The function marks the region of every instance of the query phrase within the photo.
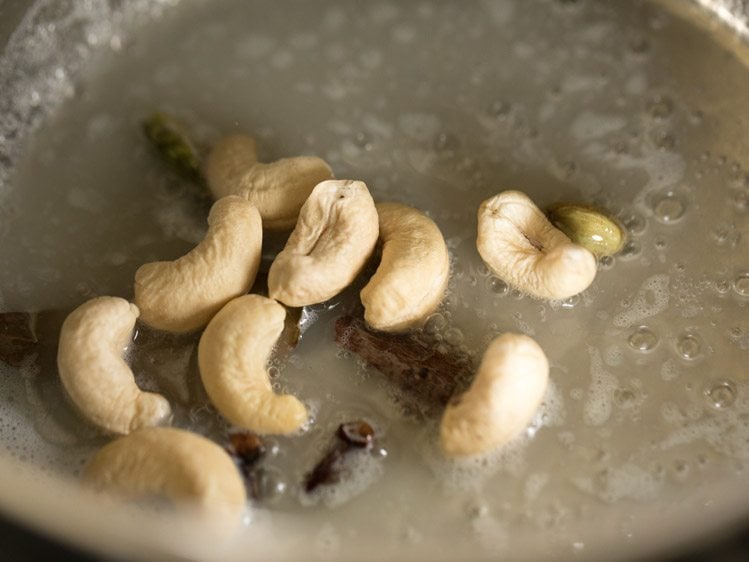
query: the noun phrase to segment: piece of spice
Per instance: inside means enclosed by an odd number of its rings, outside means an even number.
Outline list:
[[[244,479],[248,495],[255,500],[262,499],[268,487],[265,482],[267,476],[262,468],[257,465],[267,452],[266,445],[261,437],[253,432],[247,431],[229,433],[229,439],[230,443],[226,450],[235,460]]]
[[[67,311],[51,310],[45,310],[37,312],[0,312],[0,360],[12,366],[19,366],[29,357],[34,354],[39,354],[42,350],[46,351],[55,352],[61,326],[67,315]]]
[[[340,482],[344,471],[344,460],[347,454],[354,450],[371,450],[375,442],[375,431],[368,422],[361,420],[343,423],[337,428],[335,442],[323,457],[305,477],[304,484],[305,492],[311,493],[320,486],[334,484]]]
[[[342,316],[335,323],[335,340],[344,348],[358,355],[369,365],[378,370],[421,405],[427,407],[427,413],[435,413],[446,405],[458,387],[466,382],[473,373],[473,367],[469,356],[455,352],[443,352],[422,341],[412,334],[394,334],[374,331],[369,329],[363,320],[352,316]]]
[[[201,170],[201,164],[198,151],[185,129],[174,117],[163,112],[156,112],[143,121],[143,132],[162,160],[174,170],[181,177],[198,186],[205,187],[206,182]]]
[[[234,432],[229,435],[230,445],[228,449],[229,453],[240,461],[246,467],[251,467],[259,461],[266,453],[266,447],[261,437],[253,432],[246,431]]]

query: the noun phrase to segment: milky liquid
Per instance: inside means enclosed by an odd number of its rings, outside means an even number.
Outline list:
[[[338,177],[364,179],[376,200],[398,200],[425,210],[441,227],[452,256],[449,295],[427,329],[432,344],[471,353],[477,362],[491,338],[508,330],[530,334],[542,345],[551,363],[551,382],[543,405],[524,435],[497,454],[463,463],[444,461],[436,447],[437,420],[420,420],[386,381],[333,343],[333,322],[355,307],[363,280],[330,302],[310,308],[299,347],[273,359],[273,385],[306,401],[314,420],[301,436],[274,439],[277,451],[264,461],[277,494],[249,517],[296,529],[284,540],[306,544],[321,557],[371,535],[408,549],[457,531],[461,541],[491,553],[507,548],[518,531],[540,531],[566,553],[586,548],[570,532],[603,513],[627,532],[629,521],[614,508],[676,498],[687,502],[694,487],[721,479],[743,485],[749,448],[749,288],[749,215],[743,202],[749,192],[749,135],[737,115],[748,114],[749,72],[697,28],[648,4],[585,2],[321,2],[298,4],[223,0],[198,2],[64,4],[54,15],[72,13],[56,29],[39,26],[16,37],[15,64],[39,62],[37,71],[18,77],[1,65],[3,106],[15,109],[0,125],[2,221],[0,225],[0,304],[3,310],[70,308],[97,294],[131,297],[133,273],[144,262],[178,257],[202,239],[206,212],[154,156],[140,134],[140,121],[157,108],[175,113],[205,145],[226,133],[243,131],[258,137],[261,161],[305,153],[325,157]],[[605,206],[627,226],[630,238],[622,254],[601,261],[597,280],[582,295],[550,304],[528,298],[491,276],[475,250],[476,211],[481,201],[503,189],[523,189],[542,207],[557,201],[578,201]],[[49,358],[44,368],[2,369],[0,437],[7,451],[39,466],[72,476],[105,438],[79,419],[66,401]],[[208,403],[195,367],[195,337],[162,337],[141,331],[129,352],[140,385],[166,394],[176,409],[175,423],[221,441],[227,429]],[[299,483],[326,449],[339,422],[366,417],[382,436],[374,453],[357,456],[349,480],[315,498],[304,497]],[[66,51],[55,47],[53,38],[64,29]],[[269,239],[265,249],[269,256],[284,240]]]

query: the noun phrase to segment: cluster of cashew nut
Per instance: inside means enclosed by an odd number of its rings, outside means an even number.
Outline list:
[[[450,271],[448,250],[438,226],[422,212],[399,203],[375,203],[363,181],[335,180],[327,163],[315,157],[286,158],[269,164],[258,164],[254,139],[236,134],[216,144],[205,165],[206,182],[217,199],[209,214],[207,235],[192,251],[175,261],[144,264],[135,274],[134,304],[116,297],[101,297],[83,304],[66,319],[61,332],[58,356],[59,373],[69,396],[85,417],[108,432],[126,435],[102,449],[86,468],[84,477],[98,487],[115,489],[129,496],[159,493],[176,500],[191,500],[208,513],[238,516],[246,498],[241,480],[228,454],[212,442],[185,431],[161,427],[170,418],[170,406],[165,397],[139,389],[123,356],[138,317],[152,328],[173,332],[203,330],[197,351],[201,380],[215,408],[232,424],[261,433],[288,434],[300,429],[308,418],[306,407],[294,396],[274,394],[266,369],[267,360],[284,326],[285,306],[299,307],[326,301],[352,283],[381,241],[382,255],[378,268],[361,293],[366,322],[375,330],[397,332],[420,327],[444,298]],[[447,456],[475,455],[500,446],[524,429],[542,399],[548,376],[548,363],[542,349],[528,336],[506,334],[491,342],[471,388],[448,405],[441,423],[441,446]],[[571,242],[520,192],[505,192],[484,202],[479,211],[478,251],[493,272],[520,289],[542,298],[563,298],[584,290],[595,276],[596,262],[591,252]],[[269,298],[249,294],[259,267],[264,229],[283,229],[294,225],[290,238],[271,266],[268,276]]]

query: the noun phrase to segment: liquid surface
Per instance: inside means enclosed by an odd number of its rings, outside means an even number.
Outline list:
[[[289,544],[306,544],[321,558],[369,536],[416,551],[421,543],[452,534],[486,554],[506,550],[516,532],[544,532],[545,541],[569,554],[586,549],[571,531],[602,513],[628,534],[628,508],[659,501],[688,506],[697,487],[724,479],[745,487],[749,440],[749,176],[748,71],[704,32],[646,2],[314,2],[277,10],[272,3],[226,0],[159,5],[100,6],[99,19],[79,14],[66,23],[78,31],[86,64],[40,65],[47,90],[22,89],[24,79],[8,80],[27,96],[2,101],[17,106],[18,123],[3,123],[2,221],[0,225],[0,309],[9,310],[69,309],[96,295],[132,296],[133,273],[143,262],[177,258],[202,238],[206,212],[152,154],[139,131],[142,119],[158,108],[178,115],[205,145],[226,133],[245,132],[257,137],[262,161],[300,154],[325,157],[339,177],[365,180],[376,201],[397,200],[425,210],[441,228],[452,255],[449,297],[427,327],[433,344],[480,356],[490,339],[506,331],[524,332],[540,342],[553,368],[545,402],[524,436],[495,456],[463,464],[444,461],[436,448],[437,420],[420,420],[407,410],[384,379],[333,343],[333,323],[342,313],[355,309],[361,282],[327,304],[310,308],[299,345],[272,365],[274,385],[305,400],[315,419],[303,436],[276,439],[279,451],[264,462],[276,477],[274,502],[250,510],[250,528],[269,518]],[[604,206],[626,225],[630,239],[619,256],[603,259],[595,283],[584,293],[561,302],[544,303],[523,296],[489,274],[475,250],[476,211],[481,201],[504,189],[523,189],[542,207],[563,200]],[[2,369],[0,437],[7,451],[40,466],[72,476],[106,438],[78,419],[64,397],[53,368]],[[151,336],[136,338],[130,352],[140,385],[166,394],[178,410],[174,423],[222,440],[226,429],[206,400],[194,363],[195,339]],[[339,422],[364,417],[383,435],[375,455],[358,458],[354,477],[312,501],[300,491],[301,479],[326,449]],[[268,256],[284,241],[271,239],[266,246]],[[23,135],[26,122],[39,127],[33,135]]]

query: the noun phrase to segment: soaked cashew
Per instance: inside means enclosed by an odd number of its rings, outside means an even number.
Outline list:
[[[198,350],[199,369],[204,386],[213,404],[224,417],[233,424],[260,433],[285,434],[298,430],[307,419],[306,407],[292,395],[277,395],[273,392],[265,366],[271,351],[283,328],[286,313],[284,307],[273,300],[257,295],[244,295],[229,302],[209,323],[200,340]]]
[[[506,333],[492,341],[484,355],[477,374],[470,388],[448,404],[441,422],[440,433],[440,442],[443,452],[450,457],[466,456],[489,452],[503,445],[517,435],[527,426],[541,402],[547,385],[549,366],[544,352],[533,339],[525,335]]]
[[[397,203],[381,203],[376,206],[379,219],[379,232],[383,245],[381,262],[375,274],[361,292],[361,300],[365,308],[365,320],[374,329],[385,331],[399,331],[420,326],[426,318],[440,304],[446,289],[449,276],[449,254],[440,230],[431,219],[416,209]]]
[[[325,301],[337,294],[350,284],[361,270],[373,251],[378,237],[378,218],[374,203],[364,183],[360,181],[344,180],[328,180],[317,185],[300,211],[298,222],[285,247],[271,265],[268,276],[269,293],[271,297],[291,307],[301,307]]]
[[[115,297],[99,297],[86,302],[71,313],[63,323],[60,334],[57,361],[59,373],[63,384],[73,402],[85,417],[100,427],[112,433],[125,434],[137,429],[160,424],[170,416],[171,411],[168,401],[160,395],[142,391],[135,383],[133,373],[122,356],[130,340],[139,311],[136,306],[123,299]]]
[[[248,201],[236,196],[228,196],[217,201],[211,209],[208,219],[209,229],[203,241],[187,254],[175,261],[148,263],[139,268],[135,275],[135,302],[140,309],[142,321],[154,328],[172,332],[186,332],[202,328],[221,307],[233,298],[247,292],[254,282],[261,259],[262,230],[260,217],[256,208]]]
[[[478,211],[478,230],[477,247],[481,257],[494,274],[516,288],[530,295],[545,299],[563,299],[581,292],[591,284],[596,274],[597,264],[594,254],[580,246],[572,243],[566,235],[552,225],[529,197],[519,191],[505,191],[483,202]]]
[[[328,164],[320,158],[307,156],[285,158],[266,164],[257,162],[256,141],[247,135],[236,134],[226,137],[214,146],[206,161],[204,169],[206,180],[214,196],[218,198],[233,194],[239,195],[247,199],[257,207],[262,218],[264,229],[281,230],[292,228],[296,222],[300,209],[315,186],[320,182],[334,177]]]
[[[246,504],[246,496],[243,482],[233,461],[221,447],[202,436],[177,428],[150,428],[137,431],[110,443],[97,452],[84,469],[82,477],[86,483],[97,489],[130,499],[135,499],[161,496],[190,508],[197,508],[199,513],[229,522],[237,522]]]

